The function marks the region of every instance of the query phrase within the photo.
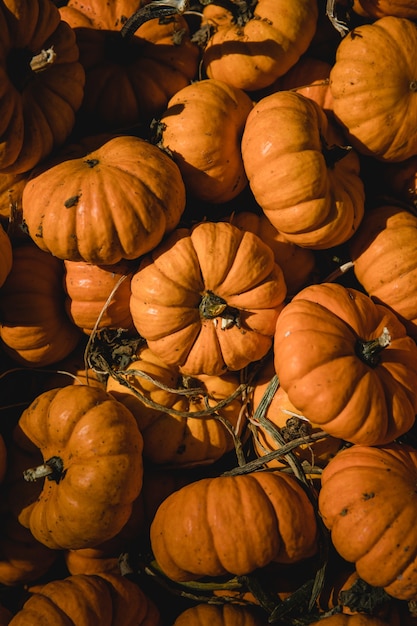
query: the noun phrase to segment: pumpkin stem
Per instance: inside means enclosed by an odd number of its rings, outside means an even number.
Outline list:
[[[152,0],[151,2],[141,7],[130,17],[125,22],[120,32],[123,37],[132,37],[139,27],[151,19],[168,17],[177,14],[181,15],[187,11],[189,7],[189,0]]]
[[[209,290],[203,294],[199,307],[200,316],[205,319],[213,319],[221,315],[225,310],[227,306],[226,301],[222,298],[213,293],[213,292]]]
[[[337,144],[331,145],[327,144],[327,143],[323,137],[321,137],[322,147],[322,153],[324,157],[327,167],[331,169],[334,165],[344,157],[352,150],[352,146],[348,145],[344,146],[338,145]]]
[[[359,357],[367,364],[372,367],[376,367],[380,361],[379,356],[383,349],[387,347],[391,342],[391,337],[387,328],[385,326],[382,333],[379,337],[368,341],[364,341],[359,338],[356,343],[356,351]]]
[[[45,69],[50,65],[53,64],[57,56],[54,50],[52,45],[49,49],[43,50],[38,54],[32,57],[30,64],[32,71],[37,72],[43,71]]]
[[[40,478],[46,478],[54,481],[58,484],[65,474],[63,462],[61,458],[57,456],[53,456],[43,464],[36,467],[25,470],[23,473],[24,480],[28,482],[34,482]]]

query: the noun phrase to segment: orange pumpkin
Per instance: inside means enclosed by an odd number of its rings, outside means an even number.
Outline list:
[[[175,491],[163,501],[157,510],[150,529],[151,547],[157,563],[168,577],[176,581],[186,581],[208,576],[215,577],[228,574],[241,575],[247,574],[272,562],[293,563],[306,559],[317,552],[317,527],[314,508],[308,496],[299,482],[293,476],[277,472],[254,472],[256,473],[200,479]]]
[[[0,291],[0,336],[4,351],[16,362],[26,366],[42,367],[55,363],[68,356],[76,348],[82,332],[71,322],[66,313],[64,303],[65,295],[62,283],[64,270],[63,262],[29,242],[14,248],[12,267]]]
[[[247,116],[253,107],[252,101],[245,92],[222,81],[210,79],[195,82],[183,88],[172,97],[160,118],[160,145],[169,151],[180,170],[188,193],[195,199],[218,204],[230,201],[245,189],[247,181],[241,155],[240,143]]]
[[[222,4],[211,3],[203,7],[203,23],[212,28],[203,53],[203,66],[209,78],[214,78],[247,91],[259,90],[271,84],[297,62],[300,57],[307,49],[315,32],[318,15],[318,6],[316,0],[293,0],[290,6],[283,0],[258,0],[252,7],[250,2],[235,3],[224,9]]]
[[[317,285],[310,285],[297,294],[281,313],[277,321],[274,348],[275,369],[281,384],[292,403],[307,419],[320,426],[330,435],[355,443],[374,445],[389,443],[409,430],[414,424],[417,405],[417,346],[396,316],[387,307],[374,303],[370,297],[360,291],[334,283],[324,283]]]
[[[7,488],[9,507],[14,511],[22,525],[29,529],[37,540],[52,549],[74,549],[94,546],[115,536],[127,522],[132,510],[132,504],[139,494],[142,486],[142,437],[130,411],[102,389],[85,385],[78,385],[54,389],[40,394],[21,415],[13,432],[13,446],[10,465],[5,481]]]
[[[415,122],[417,114],[417,60],[414,54],[417,43],[417,24],[410,19],[389,16],[381,18],[370,24],[359,25],[349,32],[341,41],[336,52],[336,58],[330,74],[330,87],[333,98],[333,109],[335,117],[343,126],[350,142],[359,152],[384,161],[403,161],[417,153],[417,128]]]
[[[0,114],[0,170],[5,173],[25,173],[66,141],[75,125],[75,117],[84,96],[85,72],[78,60],[79,53],[74,32],[70,26],[61,19],[59,11],[55,4],[49,0],[35,0],[23,3],[15,0],[3,0],[0,6],[0,68],[2,88]]]
[[[354,563],[359,576],[370,585],[383,588],[391,597],[403,600],[414,600],[417,592],[417,534],[415,523],[417,500],[415,485],[417,477],[417,451],[409,445],[393,443],[385,446],[352,446],[338,453],[323,470],[319,500],[319,511],[324,523],[330,531],[332,543],[340,555],[348,561]]]
[[[131,283],[131,315],[137,331],[147,342],[149,348],[167,364],[179,366],[183,374],[196,375],[200,374],[220,375],[229,370],[239,370],[264,356],[270,348],[276,320],[284,302],[286,287],[281,268],[275,263],[272,250],[254,234],[227,223],[201,222],[191,229],[178,229],[143,260]]]
[[[267,620],[266,616],[259,613],[252,607],[229,604],[220,605],[206,604],[198,604],[183,611],[174,621],[174,626],[266,626]]]
[[[183,467],[191,467],[215,462],[234,448],[234,440],[232,434],[220,420],[226,420],[237,437],[244,432],[245,420],[243,416],[243,398],[241,393],[224,406],[215,411],[214,407],[219,403],[227,401],[238,390],[240,379],[239,374],[231,372],[222,376],[212,376],[200,375],[193,378],[181,375],[178,366],[166,364],[145,346],[119,378],[109,377],[106,390],[131,411],[136,420],[144,441],[143,455],[149,462],[159,465],[164,464]],[[125,381],[131,386],[126,387]],[[195,388],[195,393],[189,393]],[[204,413],[198,417],[198,412]],[[149,405],[147,400],[154,404]]]
[[[167,20],[152,19],[143,24],[133,36],[123,37],[121,31],[124,22],[144,3],[137,0],[113,0],[104,4],[101,0],[70,1],[60,9],[62,18],[73,27],[80,53],[80,61],[85,70],[86,77],[84,98],[80,110],[80,115],[88,128],[111,129],[128,127],[150,121],[164,110],[169,99],[178,91],[190,83],[197,73],[200,54],[198,46],[192,43],[188,22],[183,16],[173,15]]]
[[[180,172],[176,164],[161,150],[143,139],[133,136],[100,136],[87,137],[65,148],[53,159],[45,163],[34,172],[24,188],[22,198],[23,214],[30,236],[41,249],[49,252],[60,259],[85,262],[101,265],[111,265],[125,259],[135,259],[153,249],[165,235],[177,226],[185,206],[185,188]]]
[[[393,16],[411,19],[417,19],[417,9],[414,0],[353,0],[353,4],[352,8],[355,13],[363,17],[376,19],[387,16]]]
[[[287,239],[300,246],[315,249],[327,249],[344,243],[351,237],[361,222],[364,211],[364,186],[360,175],[359,158],[355,152],[347,148],[338,128],[326,115],[324,111],[316,102],[294,91],[281,91],[262,98],[248,116],[242,139],[242,156],[250,187],[257,202],[274,227]]]

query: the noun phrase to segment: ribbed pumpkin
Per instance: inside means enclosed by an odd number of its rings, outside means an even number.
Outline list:
[[[240,146],[241,138],[247,117],[253,106],[252,101],[245,92],[222,81],[210,79],[195,82],[183,88],[172,97],[160,118],[160,145],[169,151],[181,172],[188,194],[195,199],[218,204],[233,200],[247,185],[247,179],[243,165]]]
[[[178,229],[143,260],[131,283],[131,315],[137,331],[147,342],[149,348],[167,364],[180,366],[182,373],[192,375],[220,375],[229,370],[239,370],[264,356],[271,347],[276,320],[284,304],[286,286],[281,268],[275,263],[272,250],[255,235],[224,222],[201,222],[191,229]]]
[[[315,249],[326,249],[342,244],[351,237],[359,225],[364,213],[364,187],[362,182],[358,155],[348,147],[337,126],[329,120],[324,111],[316,102],[297,92],[281,91],[262,98],[248,116],[242,139],[242,156],[250,187],[257,202],[273,225],[284,237],[300,246]]]
[[[336,59],[330,74],[330,86],[333,99],[333,110],[336,117],[343,126],[352,145],[361,153],[386,161],[403,161],[417,153],[417,129],[415,121],[417,116],[417,60],[414,53],[417,43],[417,24],[410,19],[388,16],[369,24],[358,25],[341,40],[336,52]]]
[[[133,324],[130,313],[129,303],[131,291],[129,282],[136,266],[124,261],[111,265],[99,265],[91,264],[80,261],[64,261],[64,289],[66,293],[65,307],[70,319],[86,334],[90,335],[92,331],[103,328],[133,330]]]
[[[131,412],[102,389],[85,385],[78,385],[54,389],[40,394],[22,414],[13,432],[13,450],[9,446],[10,466],[5,480],[10,508],[18,517],[21,524],[30,529],[37,540],[52,549],[74,549],[94,546],[115,536],[127,522],[132,510],[132,504],[140,493],[143,475],[142,462],[143,440]]]
[[[137,0],[113,0],[107,3],[99,0],[70,1],[60,9],[62,18],[73,27],[80,52],[80,60],[86,72],[85,94],[79,114],[88,121],[88,128],[117,129],[150,121],[164,110],[169,99],[178,91],[190,83],[197,73],[200,54],[198,46],[191,42],[189,24],[183,16],[173,15],[167,20],[153,19],[141,25],[132,36],[125,37],[120,33],[124,23],[145,2]]]
[[[66,357],[76,348],[81,336],[81,331],[71,322],[66,313],[64,304],[65,294],[62,283],[64,271],[63,262],[50,254],[41,250],[29,240],[29,243],[14,247],[13,252],[13,264],[5,282],[0,290],[0,336],[4,351],[15,361],[23,365],[42,367],[55,363]]]
[[[150,529],[151,547],[156,560],[166,575],[176,581],[186,581],[208,576],[213,577],[229,574],[244,575],[271,562],[292,563],[311,557],[317,550],[317,529],[314,507],[300,483],[292,476],[277,472],[256,472],[256,473],[200,479],[175,491],[162,502],[156,513]]]
[[[292,404],[307,418],[333,436],[355,443],[374,445],[389,443],[409,430],[414,424],[417,405],[417,347],[395,314],[388,308],[374,303],[370,297],[360,291],[333,282],[309,286],[299,292],[283,310],[277,321],[274,345],[274,361],[277,375]]]
[[[257,612],[253,607],[228,604],[221,605],[209,604],[198,604],[183,611],[174,621],[174,626],[266,626],[267,620],[267,616]]]
[[[233,15],[232,6],[225,9],[220,1],[218,5],[214,2],[203,7],[203,23],[211,24],[212,30],[203,53],[203,65],[208,77],[218,79],[247,91],[254,91],[268,86],[295,64],[308,47],[315,32],[318,14],[317,0],[293,0],[290,6],[283,0],[259,0],[252,6],[250,2],[236,3]]]
[[[149,349],[145,346],[120,377],[120,381],[110,376],[106,390],[131,411],[136,420],[144,441],[143,456],[150,462],[158,465],[165,464],[182,467],[209,464],[219,459],[234,448],[233,436],[219,419],[225,419],[238,436],[244,431],[245,420],[241,415],[243,407],[242,393],[215,412],[213,407],[236,394],[240,381],[239,374],[231,372],[222,376],[209,376],[201,375],[193,378],[182,376],[177,366],[166,364]],[[144,400],[135,395],[135,391],[143,396]],[[151,401],[153,405],[147,404],[146,400]],[[128,383],[131,388],[127,387],[124,382]]]
[[[79,54],[74,32],[68,24],[61,19],[58,7],[50,0],[35,0],[23,2],[15,0],[3,0],[0,6],[0,71],[2,87],[0,113],[0,172],[22,173],[30,170],[68,138],[75,124],[75,117],[83,99],[85,76],[84,69],[78,60]]]
[[[359,576],[370,585],[384,588],[389,595],[397,599],[414,600],[417,592],[417,532],[415,524],[417,501],[415,486],[417,478],[417,450],[405,444],[392,443],[385,446],[353,446],[338,453],[324,469],[319,497],[319,511],[325,525],[329,528],[333,545],[343,558],[354,563]]]
[[[88,136],[76,144],[69,145],[54,158],[34,172],[24,189],[22,198],[23,214],[30,236],[39,247],[61,259],[103,265],[113,264],[125,259],[134,259],[148,252],[158,245],[166,233],[174,229],[178,224],[185,207],[185,190],[183,181],[178,167],[161,149],[136,136],[105,136]]]
[[[357,234],[350,243],[351,258],[354,264],[353,268],[355,276],[366,292],[375,300],[389,307],[394,311],[405,326],[410,336],[417,340],[417,293],[414,285],[417,278],[417,263],[415,252],[417,245],[417,217],[412,212],[398,206],[390,204],[384,204],[367,211],[364,218],[364,222],[358,230]]]
[[[120,575],[104,574],[98,575],[73,575],[60,580],[53,580],[36,589],[28,598],[21,609],[17,612],[10,622],[11,626],[41,626],[47,623],[56,626],[67,626],[71,624],[79,626],[89,626],[95,624],[102,626],[111,626],[117,624],[125,626],[160,626],[160,613],[153,601],[147,596],[137,584]]]

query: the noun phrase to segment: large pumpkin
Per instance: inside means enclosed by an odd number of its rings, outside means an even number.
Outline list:
[[[192,43],[188,23],[184,16],[173,15],[167,20],[152,19],[143,24],[132,36],[125,37],[120,33],[124,23],[144,3],[137,0],[115,0],[111,2],[71,0],[60,9],[62,18],[73,27],[80,52],[80,61],[85,69],[86,79],[84,94],[80,114],[90,128],[122,128],[150,121],[164,110],[169,99],[178,91],[190,83],[197,73],[200,54],[198,46]]]
[[[295,64],[308,47],[315,33],[318,15],[318,8],[316,0],[293,0],[290,5],[284,0],[259,0],[254,3],[247,2],[233,3],[224,8],[224,4],[213,2],[203,7],[203,20],[212,30],[203,52],[203,65],[208,77],[218,79],[247,91],[254,91],[268,86]]]
[[[415,214],[401,207],[390,204],[384,204],[367,211],[363,223],[349,245],[355,276],[366,292],[375,300],[389,307],[394,311],[405,326],[409,335],[417,340],[417,291],[414,285],[417,278],[417,263],[415,252],[417,245],[417,218]]]
[[[91,136],[65,148],[57,156],[34,172],[24,189],[22,198],[23,214],[30,236],[40,248],[61,259],[103,265],[115,264],[122,259],[134,259],[153,249],[162,239],[165,234],[177,226],[185,206],[185,190],[183,181],[178,167],[163,151],[137,136]]]
[[[277,472],[255,472],[255,473],[201,479],[179,489],[166,498],[157,510],[150,529],[151,547],[157,562],[166,575],[175,581],[186,581],[208,576],[215,577],[228,574],[245,575],[272,562],[285,563],[295,563],[314,555],[317,550],[317,526],[313,505],[303,487],[293,476]]]
[[[360,172],[358,155],[348,147],[337,126],[329,120],[324,111],[316,102],[296,92],[281,90],[263,98],[256,104],[247,119],[242,139],[242,156],[250,187],[257,202],[276,229],[287,239],[301,246],[316,249],[330,248],[343,243],[351,237],[359,225],[363,216],[365,194]]]
[[[145,346],[119,378],[109,377],[106,390],[129,408],[136,420],[144,441],[143,455],[145,460],[158,465],[164,464],[180,467],[186,467],[209,464],[219,459],[234,448],[233,435],[221,421],[225,420],[237,436],[243,433],[246,421],[242,415],[243,405],[243,394],[236,394],[240,381],[239,373],[230,372],[221,376],[208,376],[202,375],[193,378],[181,375],[178,366],[166,364]],[[223,402],[226,404],[215,410],[216,405]]]
[[[276,320],[285,303],[286,287],[281,268],[275,262],[272,250],[255,235],[224,222],[201,222],[191,229],[178,229],[143,260],[131,283],[131,315],[136,328],[153,352],[168,364],[180,366],[182,373],[192,375],[220,375],[229,370],[239,370],[264,356],[271,347]]]
[[[388,16],[369,24],[358,25],[341,40],[336,52],[336,59],[330,74],[330,87],[333,98],[333,110],[336,117],[346,130],[349,140],[359,152],[385,161],[403,161],[417,153],[417,127],[415,122],[417,114],[417,60],[414,52],[417,45],[417,24],[410,19]]]
[[[167,149],[180,169],[188,194],[197,200],[215,203],[222,203],[232,200],[247,186],[247,179],[243,165],[240,144],[246,119],[253,106],[252,101],[245,92],[222,81],[210,79],[195,82],[183,88],[172,97],[160,118],[160,145]]]
[[[129,410],[102,389],[85,385],[78,385],[55,389],[41,393],[22,414],[14,430],[10,467],[5,479],[10,507],[18,516],[19,521],[43,544],[53,549],[73,549],[94,546],[116,535],[128,520],[132,510],[132,504],[139,494],[142,486],[142,437]]]
[[[34,0],[24,2],[13,0],[3,0],[0,6],[0,69],[1,83],[0,114],[0,168],[1,172],[18,173],[27,172],[67,139],[75,124],[75,116],[83,100],[85,76],[84,70],[78,59],[79,54],[74,32],[70,26],[62,20],[58,8],[51,0]]]
[[[370,585],[384,588],[386,592],[394,598],[412,600],[416,598],[417,588],[417,532],[415,524],[417,501],[415,486],[417,478],[417,451],[409,445],[393,443],[383,447],[371,446],[353,446],[338,453],[323,471],[321,488],[319,496],[319,511],[325,525],[329,528],[333,545],[343,558],[354,563],[359,576]]]
[[[274,345],[275,369],[281,384],[294,406],[308,419],[332,435],[351,442],[372,445],[388,443],[406,432],[413,426],[417,407],[417,347],[395,314],[388,308],[374,303],[370,297],[360,291],[334,283],[324,283],[307,287],[296,295],[281,313],[277,321]]]

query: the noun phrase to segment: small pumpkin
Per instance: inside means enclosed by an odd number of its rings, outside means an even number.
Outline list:
[[[203,23],[211,27],[211,32],[203,51],[203,66],[208,77],[220,80],[246,91],[255,91],[268,86],[295,64],[308,47],[315,33],[318,15],[318,6],[316,0],[293,0],[290,7],[284,0],[259,0],[254,3],[247,2],[233,3],[226,8],[220,3],[213,2],[203,6]]]
[[[236,371],[265,356],[271,346],[276,320],[285,303],[286,287],[282,271],[275,262],[272,250],[255,235],[226,222],[202,222],[190,229],[178,229],[141,261],[138,271],[133,275],[131,286],[132,293],[130,304],[132,318],[137,331],[147,342],[149,348],[167,364],[179,366],[184,375],[223,375],[227,370]]]
[[[385,446],[352,446],[338,453],[323,470],[319,498],[319,511],[324,523],[330,531],[332,543],[340,555],[348,561],[354,563],[359,576],[370,585],[383,588],[391,597],[403,600],[414,600],[417,592],[417,535],[415,524],[417,502],[415,488],[417,473],[417,450],[405,444],[392,443]]]
[[[364,211],[364,187],[360,174],[359,156],[348,146],[338,127],[313,100],[295,91],[278,91],[258,101],[248,116],[242,139],[242,157],[250,187],[257,202],[274,227],[288,240],[300,246],[315,249],[327,249],[344,243],[354,234],[362,219]]]
[[[157,510],[150,529],[151,547],[156,560],[165,574],[175,581],[188,581],[208,576],[215,577],[228,574],[245,575],[272,562],[293,563],[306,559],[317,552],[317,525],[313,505],[303,487],[293,476],[278,472],[257,472],[245,474],[200,479],[175,491],[163,501]]]
[[[236,395],[240,381],[239,374],[232,372],[219,376],[200,375],[195,377],[181,375],[178,366],[166,364],[145,345],[139,352],[136,358],[119,377],[109,377],[106,390],[130,410],[135,418],[144,441],[143,457],[152,464],[182,467],[191,467],[213,463],[229,452],[234,449],[234,438],[223,421],[224,419],[236,437],[243,434],[246,421],[243,416],[243,393]],[[220,403],[226,404],[215,411],[215,407]]]
[[[178,167],[163,151],[141,138],[127,135],[112,136],[102,135],[85,137],[75,144],[70,144],[57,155],[33,172],[23,191],[22,199],[23,215],[30,236],[38,247],[62,260],[81,261],[99,265],[111,265],[124,259],[133,260],[153,249],[165,235],[177,226],[185,207],[185,187]],[[61,225],[57,231],[56,224]]]
[[[391,16],[385,16],[371,23],[357,26],[341,40],[336,52],[336,57],[330,75],[330,87],[333,98],[333,111],[336,118],[344,128],[350,142],[360,153],[385,161],[403,161],[417,153],[417,130],[415,122],[417,111],[417,62],[414,53],[417,43],[417,24],[409,19]],[[389,56],[384,52],[389,49]]]
[[[367,445],[381,445],[392,441],[409,430],[414,425],[417,406],[417,346],[393,312],[386,307],[375,303],[370,297],[360,291],[333,282],[308,286],[297,294],[281,313],[277,321],[274,345],[275,371],[292,404],[310,421],[320,426],[330,435],[355,443]]]
[[[22,525],[29,529],[37,540],[52,549],[74,549],[94,546],[115,536],[127,522],[132,510],[132,504],[140,493],[143,475],[142,460],[143,439],[130,411],[102,389],[85,385],[74,385],[42,392],[22,414],[13,432],[13,449],[6,481],[9,506],[14,511]]]
[[[62,283],[64,271],[63,262],[29,241],[13,248],[13,257],[11,269],[0,291],[0,336],[4,351],[16,362],[26,366],[42,367],[55,363],[68,356],[77,346],[82,333],[67,316],[64,303],[65,295]]]
[[[75,125],[76,113],[81,105],[84,94],[85,72],[78,59],[79,53],[74,31],[61,17],[57,6],[50,0],[35,0],[23,3],[15,0],[4,0],[0,6],[0,70],[2,89],[0,113],[0,172],[18,174],[27,172],[67,140]]]
[[[248,182],[243,165],[240,146],[241,138],[247,117],[253,106],[252,101],[245,92],[222,81],[213,79],[207,79],[195,82],[178,91],[170,100],[159,121],[159,144],[170,153],[180,169],[188,194],[196,200],[218,204],[227,202],[238,196],[246,187]]]
[[[29,597],[10,622],[11,626],[23,626],[29,623],[33,626],[40,626],[46,623],[54,624],[54,626],[66,626],[70,624],[99,624],[103,626],[111,626],[115,624],[122,624],[128,626],[160,626],[160,614],[156,605],[142,590],[137,584],[120,575],[108,573],[98,575],[74,575],[61,579],[53,580],[37,588]]]

